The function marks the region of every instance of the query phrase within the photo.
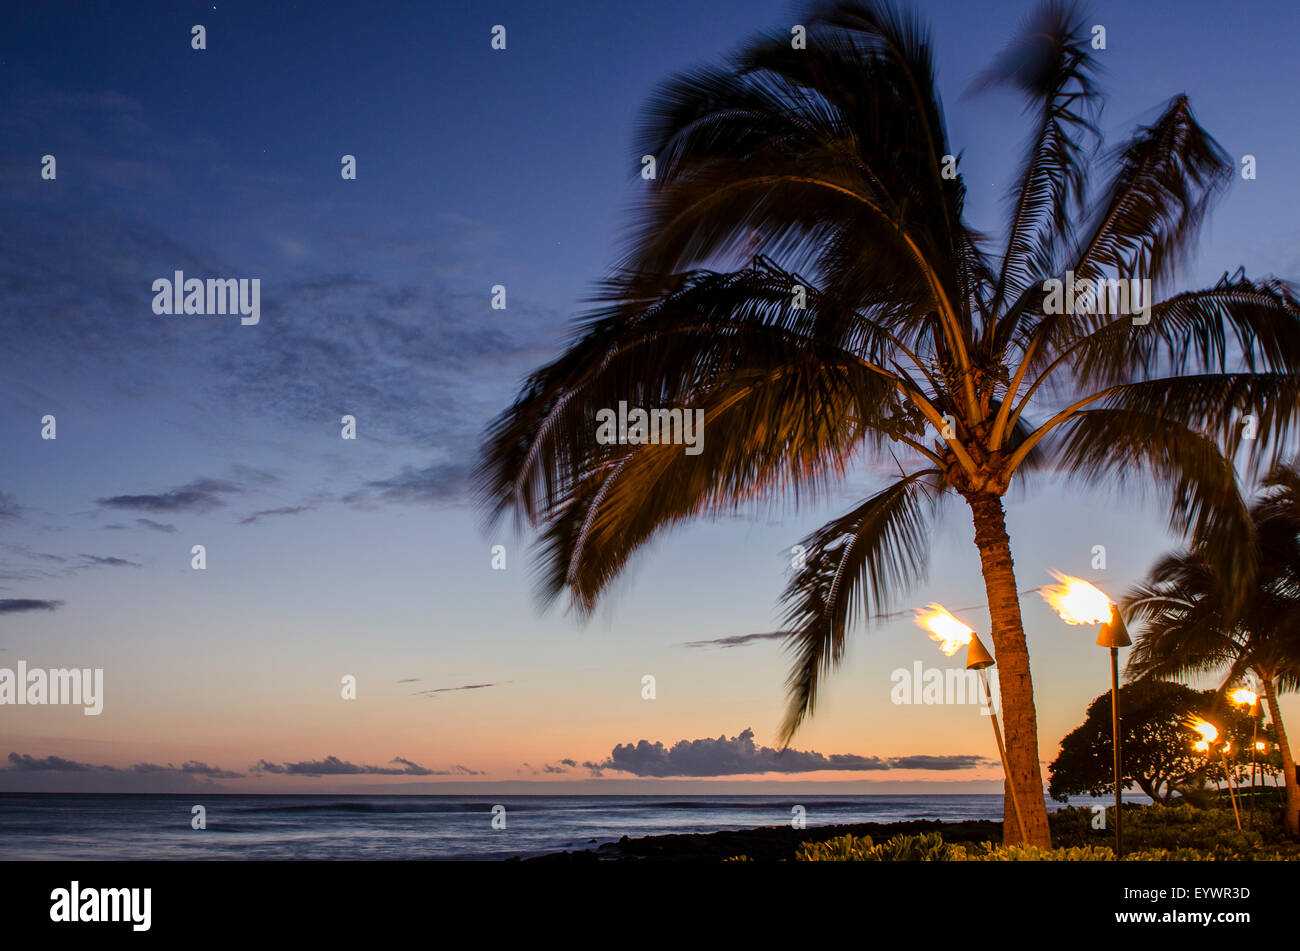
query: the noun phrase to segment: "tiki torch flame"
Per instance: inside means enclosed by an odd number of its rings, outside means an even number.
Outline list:
[[[1216,740],[1219,734],[1218,729],[1210,723],[1199,717],[1194,717],[1187,723],[1191,728],[1202,736],[1202,741],[1196,745],[1196,749],[1208,749],[1208,745]]]
[[[1052,575],[1058,580],[1059,584],[1047,586],[1041,590],[1042,596],[1064,621],[1070,624],[1104,624],[1112,619],[1112,605],[1110,599],[1095,586],[1084,580],[1052,571]]]
[[[973,629],[958,620],[939,604],[931,603],[926,610],[917,610],[916,622],[929,631],[929,636],[937,642],[945,655],[952,656],[962,647],[969,643],[974,633]]]
[[[1257,694],[1245,688],[1241,688],[1234,691],[1230,696],[1231,700],[1238,705],[1253,707],[1257,703],[1259,698]]]

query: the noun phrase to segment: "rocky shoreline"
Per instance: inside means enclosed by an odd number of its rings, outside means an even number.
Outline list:
[[[871,836],[874,841],[880,842],[897,835],[911,835],[941,831],[946,842],[965,843],[1001,840],[1002,823],[986,820],[948,822],[933,820],[916,820],[904,822],[851,824],[800,829],[782,826],[712,832],[628,837],[590,849],[558,852],[515,861],[542,862],[657,861],[719,862],[740,854],[756,861],[792,860],[800,843],[820,841],[847,834]]]

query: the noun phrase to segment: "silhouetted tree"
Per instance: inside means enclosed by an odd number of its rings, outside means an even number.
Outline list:
[[[1227,709],[1216,691],[1197,691],[1180,684],[1147,679],[1120,686],[1123,782],[1125,790],[1134,784],[1156,802],[1166,805],[1177,795],[1199,789],[1206,782],[1227,779],[1220,757],[1192,749],[1201,736],[1187,725],[1193,715],[1213,721],[1222,731],[1222,742],[1231,741],[1235,751],[1248,750],[1254,738],[1252,718],[1247,714]],[[1114,793],[1111,706],[1110,690],[1090,703],[1083,724],[1064,737],[1059,754],[1049,766],[1049,795],[1065,803],[1070,795],[1108,795]],[[1276,755],[1261,754],[1258,759],[1268,773],[1276,772]],[[1231,763],[1249,762],[1249,753],[1236,752]],[[1259,740],[1276,740],[1270,729],[1259,732]]]

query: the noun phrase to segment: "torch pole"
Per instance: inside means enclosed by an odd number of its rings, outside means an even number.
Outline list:
[[[1112,682],[1112,726],[1113,748],[1113,767],[1115,798],[1115,851],[1117,860],[1123,855],[1122,839],[1122,782],[1119,681],[1118,672],[1118,648],[1113,646],[1110,649]]]
[[[1253,819],[1255,800],[1257,795],[1256,788],[1256,755],[1258,740],[1258,701],[1251,706],[1253,729],[1251,751],[1251,797],[1249,805],[1249,825],[1253,828],[1254,824]]]
[[[1233,781],[1226,757],[1226,753],[1221,749],[1221,755],[1228,781],[1230,796],[1234,811],[1234,815],[1239,832],[1242,831],[1241,821],[1236,799]]]
[[[993,706],[991,692],[984,669],[980,669],[979,673],[991,719],[996,742],[1003,768],[1006,785],[1010,792],[1014,811],[1022,843],[1029,844],[1018,800],[1015,784],[1011,776],[1001,731],[996,711]]]

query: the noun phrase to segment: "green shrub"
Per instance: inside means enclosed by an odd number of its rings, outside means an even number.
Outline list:
[[[1253,827],[1248,824],[1248,815],[1242,814],[1244,829],[1239,832],[1230,804],[1225,809],[1220,805],[1202,809],[1186,803],[1168,807],[1130,806],[1124,809],[1124,853],[1167,853],[1172,859],[1181,851],[1189,851],[1203,859],[1234,860],[1261,857],[1300,858],[1300,845],[1287,838],[1282,830],[1280,809],[1256,807]],[[1051,813],[1049,818],[1054,844],[1060,847],[1100,845],[1113,833],[1110,827],[1105,831],[1092,828],[1093,812],[1085,808],[1070,808]],[[1108,822],[1114,822],[1113,808],[1108,811]]]
[[[801,844],[796,853],[796,861],[955,861],[965,858],[965,850],[961,846],[945,843],[938,832],[918,835],[903,835],[895,836],[880,844],[875,844],[870,836],[845,835],[822,841]]]
[[[1257,827],[1238,831],[1232,811],[1219,808],[1198,809],[1186,804],[1170,807],[1126,807],[1124,811],[1125,861],[1275,861],[1300,859],[1300,845],[1282,836],[1274,817],[1257,809]],[[1003,846],[991,843],[967,845],[945,843],[940,833],[895,836],[882,843],[875,843],[870,836],[843,835],[820,842],[801,843],[796,852],[795,861],[1113,861],[1115,857],[1109,842],[1110,832],[1092,828],[1093,814],[1090,809],[1064,809],[1050,815],[1055,845],[1051,850],[1032,846]]]
[[[1063,848],[1044,849],[1036,846],[1018,845],[1016,846],[996,846],[969,850],[965,860],[972,861],[1113,861],[1115,856],[1110,847],[1098,846],[1079,846]]]

